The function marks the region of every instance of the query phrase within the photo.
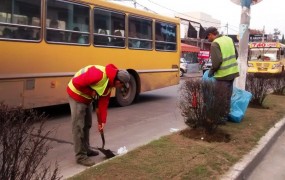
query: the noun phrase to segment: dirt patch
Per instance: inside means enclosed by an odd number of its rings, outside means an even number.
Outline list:
[[[216,131],[214,133],[208,134],[202,129],[192,129],[188,128],[184,130],[180,132],[180,134],[188,138],[190,138],[195,140],[199,140],[209,142],[226,142],[226,143],[230,142],[231,138],[230,134],[227,133],[221,129],[216,129]]]
[[[248,107],[258,109],[269,109],[269,107],[262,106],[258,104],[256,104],[250,103],[248,106]]]

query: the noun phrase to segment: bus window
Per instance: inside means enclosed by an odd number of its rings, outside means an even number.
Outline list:
[[[94,45],[97,46],[102,46],[121,47],[125,47],[125,14],[108,10],[98,8],[94,8]]]
[[[143,19],[136,17],[129,16],[129,25],[128,23],[129,28],[128,43],[129,48],[134,49],[152,49],[152,20]]]
[[[112,45],[115,46],[121,47],[125,47],[125,23],[124,23],[125,21],[125,17],[123,17],[123,18],[119,20],[115,20],[114,23],[114,30],[112,35],[113,35],[115,36],[111,38]]]
[[[180,20],[129,7],[117,5],[108,1],[96,0],[0,0],[0,49],[5,52],[1,53],[0,88],[0,100],[13,107],[32,108],[63,104],[67,102],[66,86],[77,70],[87,65],[95,63],[102,65],[113,63],[119,68],[128,70],[131,76],[129,89],[113,88],[111,95],[120,106],[130,105],[142,93],[179,84],[179,59],[182,53],[177,50],[181,42],[177,31],[180,25]],[[161,26],[159,33],[164,37],[158,41],[155,36],[155,22]],[[161,46],[159,50],[155,50],[157,44]],[[11,91],[11,87],[15,87],[13,91]],[[135,41],[140,42],[135,45]]]
[[[175,51],[176,49],[176,25],[167,23],[160,22],[156,22],[155,25],[155,41],[156,39],[155,46],[156,50],[162,50],[171,51]]]
[[[47,28],[46,29],[46,40],[49,42],[60,42],[64,43],[83,44],[90,44],[89,31],[89,7],[87,6],[61,1],[53,0],[47,0],[47,15],[46,24]]]
[[[35,41],[40,39],[40,33],[41,5],[41,1],[37,0],[12,0],[8,1],[0,1],[0,39],[4,39],[7,40],[11,39]],[[20,8],[24,6],[26,8]]]

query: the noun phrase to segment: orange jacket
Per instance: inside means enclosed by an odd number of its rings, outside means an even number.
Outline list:
[[[75,76],[71,79],[71,82],[74,88],[81,92],[84,96],[74,92],[74,90],[72,90],[70,86],[67,86],[67,92],[71,98],[80,103],[89,104],[92,102],[92,94],[95,90],[90,87],[94,85],[102,80],[104,73],[94,65],[92,66],[88,66],[88,67],[84,72],[79,75]],[[98,96],[98,111],[99,109],[98,119],[99,123],[106,123],[107,114],[107,110],[110,98],[111,90],[114,86],[114,81],[118,71],[118,68],[112,64],[108,64],[105,68],[105,70],[107,77],[108,83],[106,88],[102,96]],[[96,94],[98,94],[97,91]]]

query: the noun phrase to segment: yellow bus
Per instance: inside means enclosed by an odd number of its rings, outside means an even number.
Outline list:
[[[285,70],[284,69],[284,65],[285,59],[283,58],[284,52],[283,48],[282,48],[280,43],[276,42],[253,42],[249,44],[248,68],[248,72],[251,73],[280,73]]]
[[[67,103],[66,86],[77,70],[88,65],[105,65],[111,63],[122,69],[127,69],[131,76],[130,88],[123,92],[117,89],[112,92],[120,106],[125,106],[130,104],[143,92],[178,84],[179,80],[180,36],[180,23],[179,19],[167,17],[101,0],[0,0],[0,7],[0,95],[0,101],[11,106],[21,106],[25,108],[33,108]]]

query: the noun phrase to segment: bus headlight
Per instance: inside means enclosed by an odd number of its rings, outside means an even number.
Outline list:
[[[248,67],[253,67],[253,64],[252,63],[248,63]]]
[[[273,64],[272,67],[272,69],[279,68],[280,66],[280,64]]]

